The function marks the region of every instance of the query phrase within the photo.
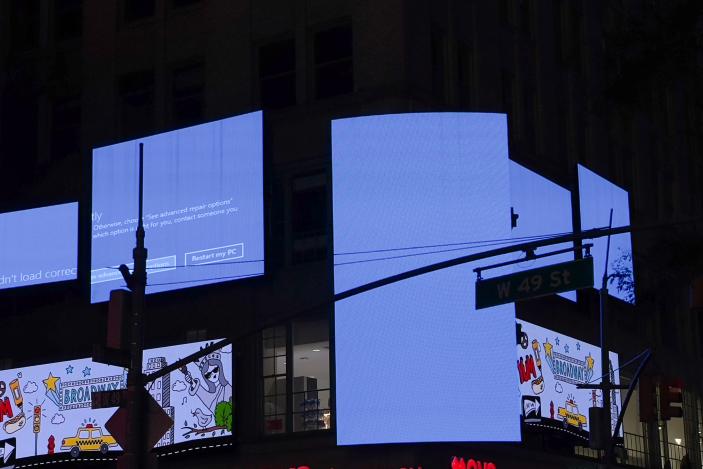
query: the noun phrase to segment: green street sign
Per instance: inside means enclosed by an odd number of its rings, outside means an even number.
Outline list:
[[[593,272],[593,257],[586,258],[562,263],[540,268],[522,271],[513,274],[487,279],[476,280],[476,309],[480,309],[525,299],[584,288],[592,287],[594,283]]]

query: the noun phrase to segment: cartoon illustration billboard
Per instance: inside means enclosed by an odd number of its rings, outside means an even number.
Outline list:
[[[54,363],[0,371],[0,441],[12,437],[16,443],[16,458],[69,452],[75,457],[85,453],[106,453],[111,450],[121,449],[115,440],[105,431],[104,424],[117,409],[91,409],[91,394],[96,391],[126,388],[127,374],[124,369],[92,362],[89,358]]]
[[[155,400],[174,421],[174,424],[154,447],[160,447],[195,440],[232,435],[233,421],[233,397],[232,354],[230,345],[211,353],[204,357],[188,364],[154,381],[147,386],[148,391]],[[209,345],[214,342],[198,342],[167,347],[145,350],[143,366],[145,374],[153,373],[164,367]]]
[[[520,339],[517,345],[517,370],[522,398],[522,415],[525,422],[542,422],[547,421],[567,429],[589,431],[588,409],[593,406],[602,406],[602,390],[577,389],[576,384],[588,383],[599,384],[603,371],[599,347],[590,344],[522,320],[516,322],[522,326]],[[611,391],[611,426],[613,430],[620,410],[620,391]],[[609,355],[610,378],[616,385],[620,383],[618,370],[619,366],[617,354],[611,351]]]
[[[69,453],[74,457],[99,454],[122,449],[117,441],[105,428],[105,424],[118,408],[91,409],[92,392],[127,388],[127,369],[93,362],[88,358],[72,360],[0,371],[0,442],[13,439],[12,448],[18,459],[35,456]],[[232,377],[231,346],[227,346],[150,383],[146,388],[159,405],[174,419],[175,425],[166,432],[156,447],[194,440],[231,435],[233,422]],[[144,351],[144,373],[150,374],[175,361],[196,352],[212,342],[197,342]]]

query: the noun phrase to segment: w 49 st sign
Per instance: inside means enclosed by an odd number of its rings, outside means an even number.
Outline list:
[[[525,299],[584,288],[592,287],[594,282],[593,275],[593,257],[588,257],[583,259],[562,263],[540,268],[521,271],[513,274],[487,279],[481,279],[476,281],[476,309],[480,309]]]

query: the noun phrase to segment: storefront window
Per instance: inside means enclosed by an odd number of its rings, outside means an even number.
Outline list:
[[[262,363],[264,432],[270,434],[286,432],[287,389],[286,391],[287,365],[287,331],[285,326],[263,330],[262,339]]]
[[[293,324],[293,427],[293,431],[302,431],[326,429],[330,428],[331,405],[330,398],[329,347],[329,324],[327,320],[297,322]]]
[[[329,322],[325,320],[307,320],[294,322],[284,326],[266,329],[262,334],[262,368],[264,433],[270,434],[330,429],[331,425],[331,408],[329,350]]]

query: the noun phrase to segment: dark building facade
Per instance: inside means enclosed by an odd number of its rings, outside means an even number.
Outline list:
[[[0,350],[3,368],[88,356],[103,324],[106,304],[89,305],[91,148],[260,109],[264,109],[264,133],[266,274],[262,277],[148,296],[145,338],[148,348],[227,336],[235,339],[235,436],[223,447],[162,453],[159,467],[325,468],[330,467],[451,467],[452,457],[491,462],[498,467],[591,467],[597,453],[549,432],[525,429],[522,444],[389,445],[336,448],[334,431],[332,306],[331,119],[387,113],[458,111],[507,113],[511,159],[575,191],[577,162],[586,165],[630,192],[631,224],[650,228],[632,233],[638,300],[635,306],[609,298],[607,321],[610,348],[618,352],[622,363],[649,347],[653,352],[650,374],[676,376],[684,381],[684,418],[646,424],[639,422],[636,392],[625,420],[624,464],[657,468],[666,455],[677,468],[685,454],[695,467],[701,467],[703,322],[701,224],[685,222],[703,216],[703,115],[700,86],[700,32],[703,10],[696,1],[494,0],[1,0],[0,11],[0,212],[76,200],[80,201],[79,279],[72,282],[0,292],[4,336]],[[596,290],[579,291],[577,304],[553,297],[518,303],[517,317],[597,345],[598,341],[598,298]],[[624,367],[621,379],[627,384],[634,370]],[[40,347],[26,336],[42,337]],[[111,460],[94,463],[109,468]]]

